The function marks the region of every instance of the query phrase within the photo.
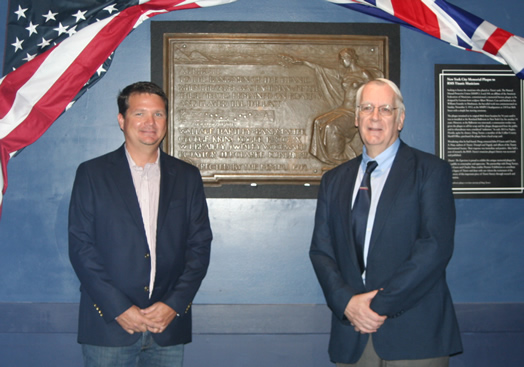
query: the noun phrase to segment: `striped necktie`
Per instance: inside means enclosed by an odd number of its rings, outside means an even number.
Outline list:
[[[365,271],[363,254],[364,252],[364,246],[366,231],[368,217],[371,200],[371,186],[370,182],[371,174],[378,165],[377,161],[371,161],[367,163],[367,167],[354,203],[352,211],[352,226],[355,242],[357,257],[361,273],[361,274]]]

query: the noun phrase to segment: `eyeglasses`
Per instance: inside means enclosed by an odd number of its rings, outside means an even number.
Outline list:
[[[389,117],[393,115],[393,111],[398,109],[397,107],[393,107],[389,105],[382,105],[377,107],[378,109],[379,114],[384,117]],[[360,110],[360,112],[364,115],[371,115],[375,110],[376,106],[375,106],[371,104],[365,104],[363,105],[357,106]]]

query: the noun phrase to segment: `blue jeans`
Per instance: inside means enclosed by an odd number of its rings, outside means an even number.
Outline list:
[[[108,347],[82,344],[84,367],[182,367],[183,362],[184,346],[183,344],[173,346],[161,347],[154,340],[150,332],[145,332],[137,342],[131,346],[121,347]]]

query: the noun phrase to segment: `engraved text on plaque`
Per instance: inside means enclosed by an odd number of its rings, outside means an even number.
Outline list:
[[[354,122],[355,92],[362,83],[377,77],[387,76],[387,37],[288,35],[190,34],[165,34],[166,57],[165,84],[170,100],[170,125],[166,143],[168,153],[191,163],[199,168],[205,183],[212,184],[247,182],[267,182],[290,183],[318,182],[323,172],[361,153],[362,146]]]

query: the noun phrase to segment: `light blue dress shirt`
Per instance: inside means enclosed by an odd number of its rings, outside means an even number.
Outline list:
[[[377,207],[380,197],[400,144],[400,139],[398,139],[383,152],[373,159],[368,156],[365,145],[363,149],[363,157],[353,192],[352,207],[354,202],[368,162],[372,160],[376,161],[378,164],[377,168],[371,173],[371,201],[366,230],[364,246],[364,265],[367,266],[367,258],[369,250],[369,245]],[[363,277],[364,282],[366,273],[364,270]]]

